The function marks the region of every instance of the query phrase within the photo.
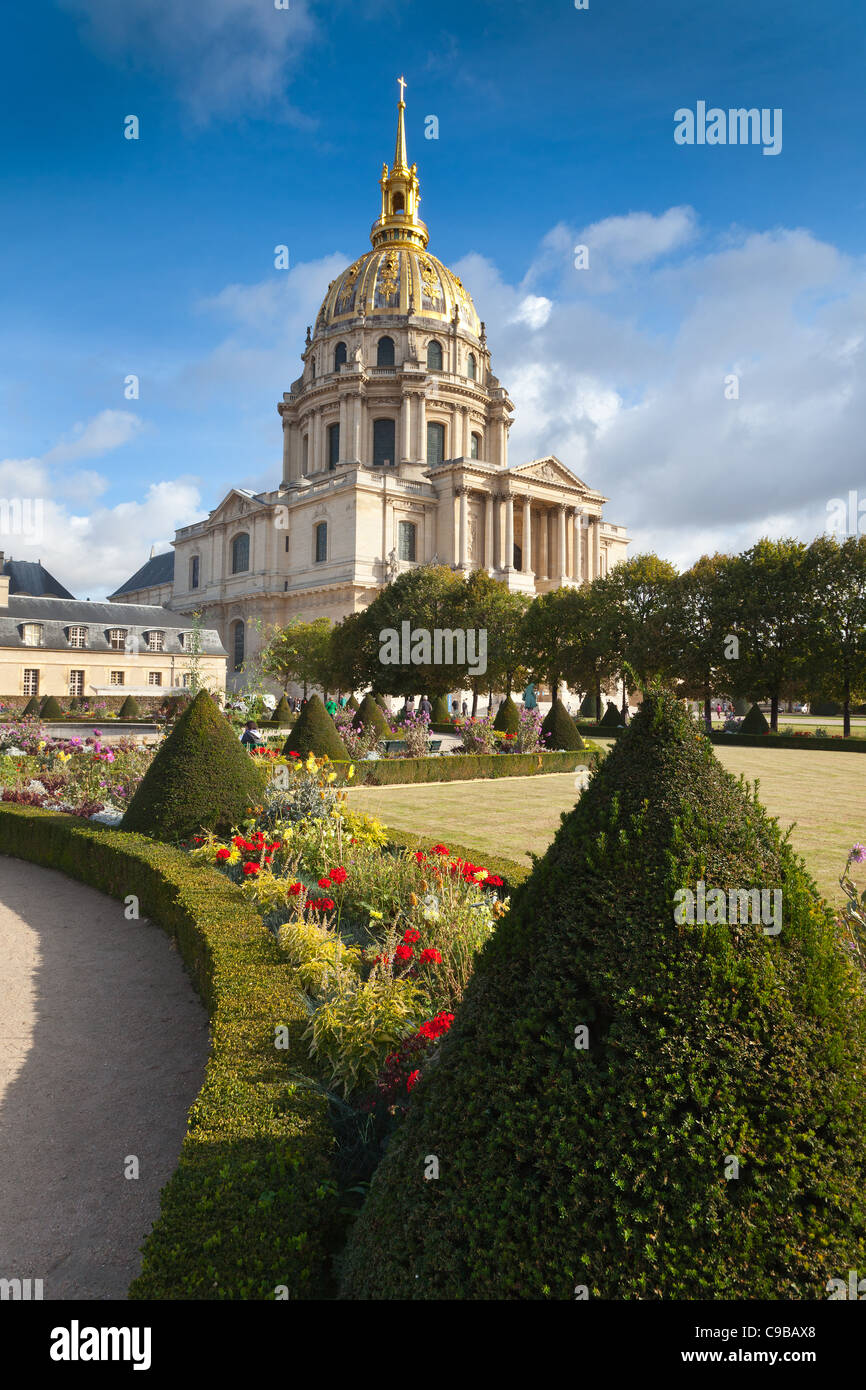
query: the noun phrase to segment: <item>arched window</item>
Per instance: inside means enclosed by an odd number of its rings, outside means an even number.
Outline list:
[[[442,463],[444,459],[445,445],[445,428],[443,424],[436,422],[427,422],[427,465],[432,467]]]
[[[340,450],[340,426],[338,422],[329,425],[327,434],[328,444],[328,465],[330,470],[334,470],[339,460]]]
[[[250,549],[250,539],[248,533],[241,533],[235,537],[232,543],[232,574],[244,572],[249,569]]]
[[[480,436],[476,433],[473,432],[471,436],[470,457],[476,459],[480,457]]]
[[[314,355],[310,360],[311,364],[311,377],[315,379],[316,373],[316,359]]]
[[[390,336],[385,336],[378,340],[377,351],[377,366],[395,366],[395,346],[394,341]]]
[[[398,527],[398,558],[402,561],[416,562],[416,537],[417,529],[415,523],[400,520]]]
[[[341,342],[336,345],[334,356],[334,371],[339,372],[341,366],[347,362],[347,347],[345,342]]]
[[[395,420],[390,418],[374,419],[373,428],[373,464],[380,466],[393,465],[395,461]]]
[[[393,195],[392,202],[392,214],[403,214],[405,206],[404,197],[403,192],[397,192]]]
[[[469,353],[467,361],[467,375],[469,379],[474,380],[476,379],[477,371],[476,359],[473,353]]]
[[[441,344],[435,340],[431,340],[428,345],[427,350],[427,368],[433,370],[442,370],[443,364],[443,356]]]
[[[233,625],[232,641],[234,670],[239,671],[243,664],[245,652],[245,626],[243,620],[236,620]]]
[[[315,525],[314,532],[315,562],[319,563],[327,560],[327,522],[321,522]]]

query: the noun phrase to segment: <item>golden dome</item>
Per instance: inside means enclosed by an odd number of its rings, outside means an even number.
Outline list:
[[[370,232],[373,249],[358,259],[331,283],[316,320],[316,334],[360,317],[386,317],[416,315],[451,323],[456,317],[459,328],[478,338],[481,325],[471,299],[459,278],[426,250],[429,232],[417,213],[420,197],[416,164],[408,165],[406,150],[403,90],[406,84],[401,77],[395,157],[390,171],[385,163],[380,181],[381,213]]]
[[[317,333],[349,322],[364,313],[369,317],[407,316],[413,314],[449,323],[454,319],[456,309],[459,328],[477,337],[480,333],[480,323],[472,299],[459,278],[429,252],[409,246],[372,249],[357,260],[332,282],[319,313],[316,326]]]

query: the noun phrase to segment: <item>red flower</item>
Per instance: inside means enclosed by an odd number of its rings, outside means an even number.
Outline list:
[[[489,874],[483,884],[484,887],[502,887],[504,882],[500,876]]]
[[[335,906],[334,901],[329,898],[323,897],[316,899],[307,898],[307,907],[316,910],[328,912],[333,910]]]
[[[425,861],[426,857],[425,853],[419,850],[415,852],[415,857],[417,862],[420,863]]]
[[[431,853],[442,855],[448,855],[449,852],[447,848],[444,844],[436,844],[431,847]]]
[[[395,951],[395,958],[402,960],[407,960],[411,959],[414,953],[412,947],[408,945],[399,945]]]
[[[407,1079],[407,1092],[410,1092],[416,1084],[421,1072],[417,1069],[412,1071]]]
[[[449,1030],[454,1018],[453,1014],[441,1012],[431,1020],[422,1023],[418,1031],[419,1035],[430,1040],[434,1040]]]
[[[419,959],[422,964],[426,963],[437,964],[442,963],[442,958],[438,949],[432,947],[424,949],[421,953]]]
[[[403,941],[407,943],[417,943],[420,939],[420,931],[410,928],[403,933]]]
[[[251,861],[244,864],[243,869],[244,875],[251,876],[256,876],[259,872],[259,865]]]
[[[341,884],[345,882],[348,876],[347,871],[344,867],[338,866],[330,871],[330,878],[334,884]]]
[[[303,885],[299,882],[293,882],[288,886],[287,891],[290,895],[296,895],[301,894],[304,890]]]
[[[331,886],[330,880],[327,876],[318,880],[318,886],[324,889]]]
[[[203,837],[199,836],[194,836],[192,841],[196,844],[200,844],[203,843]]]
[[[224,861],[229,859],[231,851],[227,848],[221,848],[216,851],[216,859],[220,861]]]

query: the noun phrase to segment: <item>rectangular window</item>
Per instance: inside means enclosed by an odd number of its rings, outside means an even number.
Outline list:
[[[402,561],[414,562],[416,558],[416,525],[407,521],[400,521],[398,528],[398,558]]]
[[[69,695],[72,697],[79,697],[83,695],[84,691],[84,670],[71,670],[69,678]]]
[[[113,686],[123,686],[125,683],[125,674],[123,671],[113,670],[110,673],[110,678],[109,683]]]
[[[327,523],[321,522],[316,525],[315,530],[315,562],[324,562],[327,558]]]
[[[22,627],[22,636],[23,644],[30,647],[38,647],[42,645],[42,625],[38,623],[25,623]]]
[[[152,671],[148,673],[148,685],[153,686],[162,686],[162,673],[158,671]]]
[[[329,469],[334,470],[339,460],[340,448],[340,428],[339,423],[328,425],[328,457]]]
[[[190,589],[197,589],[199,586],[199,571],[200,557],[194,555],[190,561]]]
[[[68,635],[69,645],[74,648],[79,649],[84,649],[87,645],[88,628],[81,626],[74,626],[69,628]]]
[[[27,696],[34,696],[39,694],[39,670],[34,668],[25,668],[23,676],[23,693]]]
[[[120,651],[124,650],[127,630],[118,628],[109,630],[109,641],[110,649],[116,651]]]
[[[373,421],[373,462],[374,466],[392,465],[395,461],[395,438],[396,428],[394,419],[380,418]]]
[[[443,424],[436,422],[427,422],[427,460],[428,466],[433,467],[439,465],[444,461],[445,444],[445,428]]]
[[[152,631],[147,634],[148,648],[149,652],[162,652],[164,649],[164,633],[161,631]]]
[[[191,673],[184,673],[182,677],[182,686],[187,689],[190,686],[192,678]]]

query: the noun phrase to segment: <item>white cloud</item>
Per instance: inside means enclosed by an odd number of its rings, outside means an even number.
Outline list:
[[[52,464],[67,463],[78,459],[98,457],[115,449],[130,441],[144,427],[141,418],[130,412],[106,409],[86,423],[78,423],[73,427],[70,438],[55,445],[44,457],[44,462]]]
[[[195,120],[204,123],[216,114],[223,115],[252,110],[305,125],[312,122],[287,102],[284,89],[288,78],[318,33],[308,0],[291,0],[289,8],[277,9],[271,0],[207,0],[199,5],[180,0],[59,0],[63,7],[80,18],[86,35],[98,52],[167,75]]]
[[[548,320],[554,303],[544,296],[527,295],[520,302],[514,316],[514,321],[526,323],[533,331],[544,327]]]

